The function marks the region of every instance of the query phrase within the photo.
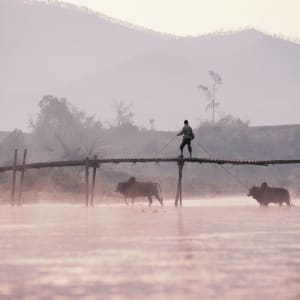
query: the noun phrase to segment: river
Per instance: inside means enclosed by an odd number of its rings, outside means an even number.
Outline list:
[[[144,204],[138,203],[133,207],[126,207],[122,205],[99,205],[93,208],[86,208],[80,205],[58,204],[29,205],[18,207],[0,206],[0,300],[33,300],[38,299],[49,300],[150,299],[154,300],[171,299],[220,299],[224,300],[247,299],[285,299],[300,299],[300,204],[290,208],[274,206],[259,208],[254,201],[235,199],[231,201],[216,198],[203,201],[184,201],[184,207],[175,209],[170,202],[164,209],[157,206],[149,208]]]

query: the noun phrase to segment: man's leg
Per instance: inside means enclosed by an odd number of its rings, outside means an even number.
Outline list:
[[[192,152],[191,141],[189,138],[187,144],[188,145],[188,149],[190,157],[191,159],[192,157]]]

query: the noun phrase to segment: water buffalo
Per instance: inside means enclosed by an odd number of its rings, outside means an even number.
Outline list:
[[[269,187],[264,181],[260,187],[256,186],[253,186],[249,191],[248,196],[252,196],[261,206],[268,206],[269,203],[273,203],[281,205],[280,206],[284,203],[289,206],[291,205],[290,196],[289,191],[283,188],[273,187]]]
[[[128,181],[124,182],[120,182],[117,184],[116,191],[124,195],[125,201],[125,202],[128,206],[127,198],[131,198],[131,204],[134,204],[134,201],[136,197],[147,197],[149,201],[149,206],[151,206],[152,202],[152,196],[153,196],[160,202],[161,206],[163,206],[163,202],[160,184],[159,183],[149,182],[140,182],[136,181],[134,177],[131,177]]]

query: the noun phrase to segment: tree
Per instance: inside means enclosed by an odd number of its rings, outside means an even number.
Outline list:
[[[0,146],[0,151],[1,163],[7,163],[12,164],[14,153],[14,149],[18,149],[22,151],[26,148],[26,144],[25,137],[24,133],[20,130],[16,129],[11,132],[1,141]]]
[[[123,101],[114,101],[114,108],[116,113],[116,117],[117,127],[121,127],[127,125],[133,125],[133,119],[134,115],[132,111],[132,104],[128,104]]]
[[[217,85],[221,85],[222,84],[222,80],[221,76],[217,73],[211,70],[208,72],[213,81],[213,83],[211,87],[208,87],[204,85],[198,85],[198,89],[199,87],[205,94],[208,101],[208,103],[205,110],[212,109],[212,124],[215,124],[215,109],[221,104],[217,102],[216,101],[216,97]]]
[[[31,120],[30,124],[33,131],[34,140],[42,146],[43,150],[57,158],[66,159],[81,159],[101,152],[101,142],[102,126],[101,122],[96,120],[93,116],[86,116],[85,113],[79,110],[64,98],[60,98],[50,95],[46,95],[40,100],[39,105],[40,110],[35,120]]]

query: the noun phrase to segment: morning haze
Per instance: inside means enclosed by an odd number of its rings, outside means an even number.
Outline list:
[[[102,0],[70,1],[66,3],[47,1],[0,0],[0,238],[0,299],[6,300],[200,300],[300,300],[300,200],[300,142],[299,103],[300,88],[299,1],[185,0]]]
[[[1,5],[1,80],[2,84],[1,97],[6,113],[2,113],[0,124],[2,129],[12,129],[16,127],[26,130],[28,115],[36,112],[37,103],[44,94],[52,94],[65,97],[77,106],[90,114],[95,114],[103,121],[112,121],[113,115],[112,102],[117,99],[133,104],[136,125],[147,126],[149,119],[155,119],[157,129],[179,129],[178,121],[185,110],[185,117],[196,123],[207,119],[205,99],[197,88],[198,84],[210,84],[208,70],[215,70],[223,77],[224,83],[218,92],[218,99],[221,104],[217,115],[221,117],[229,113],[244,120],[250,120],[252,125],[290,124],[298,123],[300,62],[299,45],[294,42],[251,29],[232,32],[217,33],[196,37],[175,38],[174,36],[151,31],[119,22],[86,10],[66,5],[22,2],[17,0],[2,0]],[[7,116],[11,114],[15,115],[15,120]],[[271,109],[271,113],[264,112]]]

